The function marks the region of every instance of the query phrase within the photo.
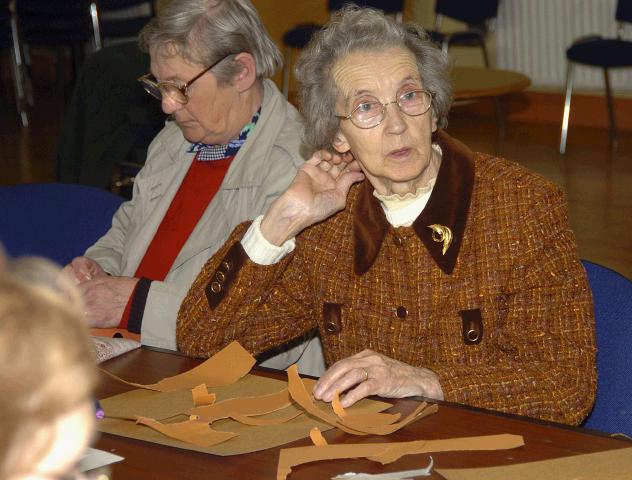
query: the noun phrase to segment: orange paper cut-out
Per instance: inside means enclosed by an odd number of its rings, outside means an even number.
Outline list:
[[[384,464],[390,463],[408,454],[418,454],[436,452],[475,450],[491,450],[516,448],[524,445],[523,437],[518,435],[502,434],[496,435],[458,438],[441,440],[421,440],[409,442],[380,443],[372,444],[329,444],[283,449],[280,452],[277,474],[277,480],[285,480],[293,467],[299,465],[316,461],[337,459],[364,458]]]
[[[169,437],[196,445],[202,447],[207,447],[217,445],[238,435],[231,432],[223,432],[212,430],[207,422],[191,419],[184,422],[165,424],[161,423],[154,419],[142,417],[139,417],[135,422],[139,424],[145,425]]]
[[[115,379],[129,385],[141,388],[163,392],[169,392],[184,389],[191,389],[203,383],[208,387],[215,387],[228,385],[234,383],[248,373],[257,361],[238,342],[233,341],[222,350],[198,366],[188,371],[178,375],[166,378],[154,384],[145,385],[126,381],[108,371],[100,369],[105,373]]]
[[[208,392],[206,384],[201,384],[192,389],[192,394],[193,402],[194,406],[203,406],[212,405],[216,400],[216,394]]]

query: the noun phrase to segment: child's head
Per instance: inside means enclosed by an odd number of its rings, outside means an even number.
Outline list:
[[[55,478],[69,473],[90,441],[94,430],[93,390],[96,376],[93,350],[82,317],[79,296],[55,266],[41,259],[27,259],[11,262],[5,261],[0,251],[0,478],[14,480],[26,478]]]

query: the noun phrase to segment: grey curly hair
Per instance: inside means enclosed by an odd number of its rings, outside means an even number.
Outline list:
[[[142,50],[148,52],[152,49],[158,49],[159,53],[167,56],[178,55],[191,62],[207,66],[228,55],[243,52],[251,53],[255,60],[258,79],[270,77],[282,66],[282,58],[280,52],[263,25],[255,8],[249,0],[179,0],[168,3],[141,31],[139,37],[139,45]],[[229,61],[230,57],[218,65],[213,71],[221,85],[227,85],[241,69],[238,62]]]
[[[432,109],[439,127],[445,127],[447,123],[447,115],[452,102],[452,97],[449,62],[447,57],[431,40],[423,28],[411,23],[402,24],[374,9],[354,6],[346,6],[336,14],[325,28],[316,34],[297,61],[295,73],[299,86],[299,108],[305,119],[305,127],[303,133],[305,146],[312,151],[320,149],[330,149],[335,135],[338,130],[340,120],[334,117],[335,107],[339,92],[332,75],[332,70],[338,60],[352,52],[360,50],[374,52],[393,47],[402,47],[412,52],[415,57],[424,88],[433,93]]]

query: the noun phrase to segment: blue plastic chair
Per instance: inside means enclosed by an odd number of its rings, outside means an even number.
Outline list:
[[[595,406],[582,426],[609,433],[624,433],[632,437],[632,281],[613,270],[591,262],[583,260],[593,295],[596,320],[598,385]]]
[[[62,265],[66,264],[75,257],[80,255],[110,228],[113,215],[124,199],[107,191],[92,187],[73,184],[42,183],[40,184],[26,184],[0,187],[0,242],[9,256],[37,255],[48,258]]]

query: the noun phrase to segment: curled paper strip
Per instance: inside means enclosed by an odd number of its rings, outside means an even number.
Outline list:
[[[340,404],[339,397],[335,396],[333,404],[334,411],[338,414],[337,418],[320,409],[313,401],[298,373],[297,366],[293,364],[288,370],[288,389],[293,400],[309,413],[323,421],[338,428],[347,433],[358,435],[374,434],[381,435],[386,435],[394,432],[414,421],[436,412],[438,409],[438,405],[429,405],[425,402],[421,402],[417,408],[403,420],[392,424],[399,418],[399,414],[378,413],[355,416],[344,410]]]
[[[177,390],[191,389],[203,383],[208,387],[214,387],[232,384],[247,374],[257,361],[237,342],[233,340],[229,345],[201,364],[194,368],[176,376],[168,377],[154,384],[144,385],[127,381],[103,369],[101,371],[118,381],[133,386],[141,388],[163,392],[169,392]]]
[[[229,399],[211,405],[196,407],[185,412],[185,413],[199,417],[201,419],[211,423],[219,419],[231,417],[231,414],[237,413],[246,416],[261,415],[273,412],[289,406],[292,404],[289,394],[288,389],[284,389],[279,392],[267,395],[248,397],[241,397]]]
[[[280,451],[276,480],[285,480],[294,466],[317,461],[339,459],[364,458],[384,464],[390,463],[408,454],[418,454],[436,452],[475,450],[491,450],[516,448],[524,445],[523,437],[518,435],[502,434],[496,435],[458,438],[441,440],[421,440],[409,442],[378,443],[372,444],[332,444],[284,449]]]
[[[216,400],[216,393],[209,393],[206,384],[201,384],[192,389],[192,397],[194,406],[205,406],[214,404]]]

